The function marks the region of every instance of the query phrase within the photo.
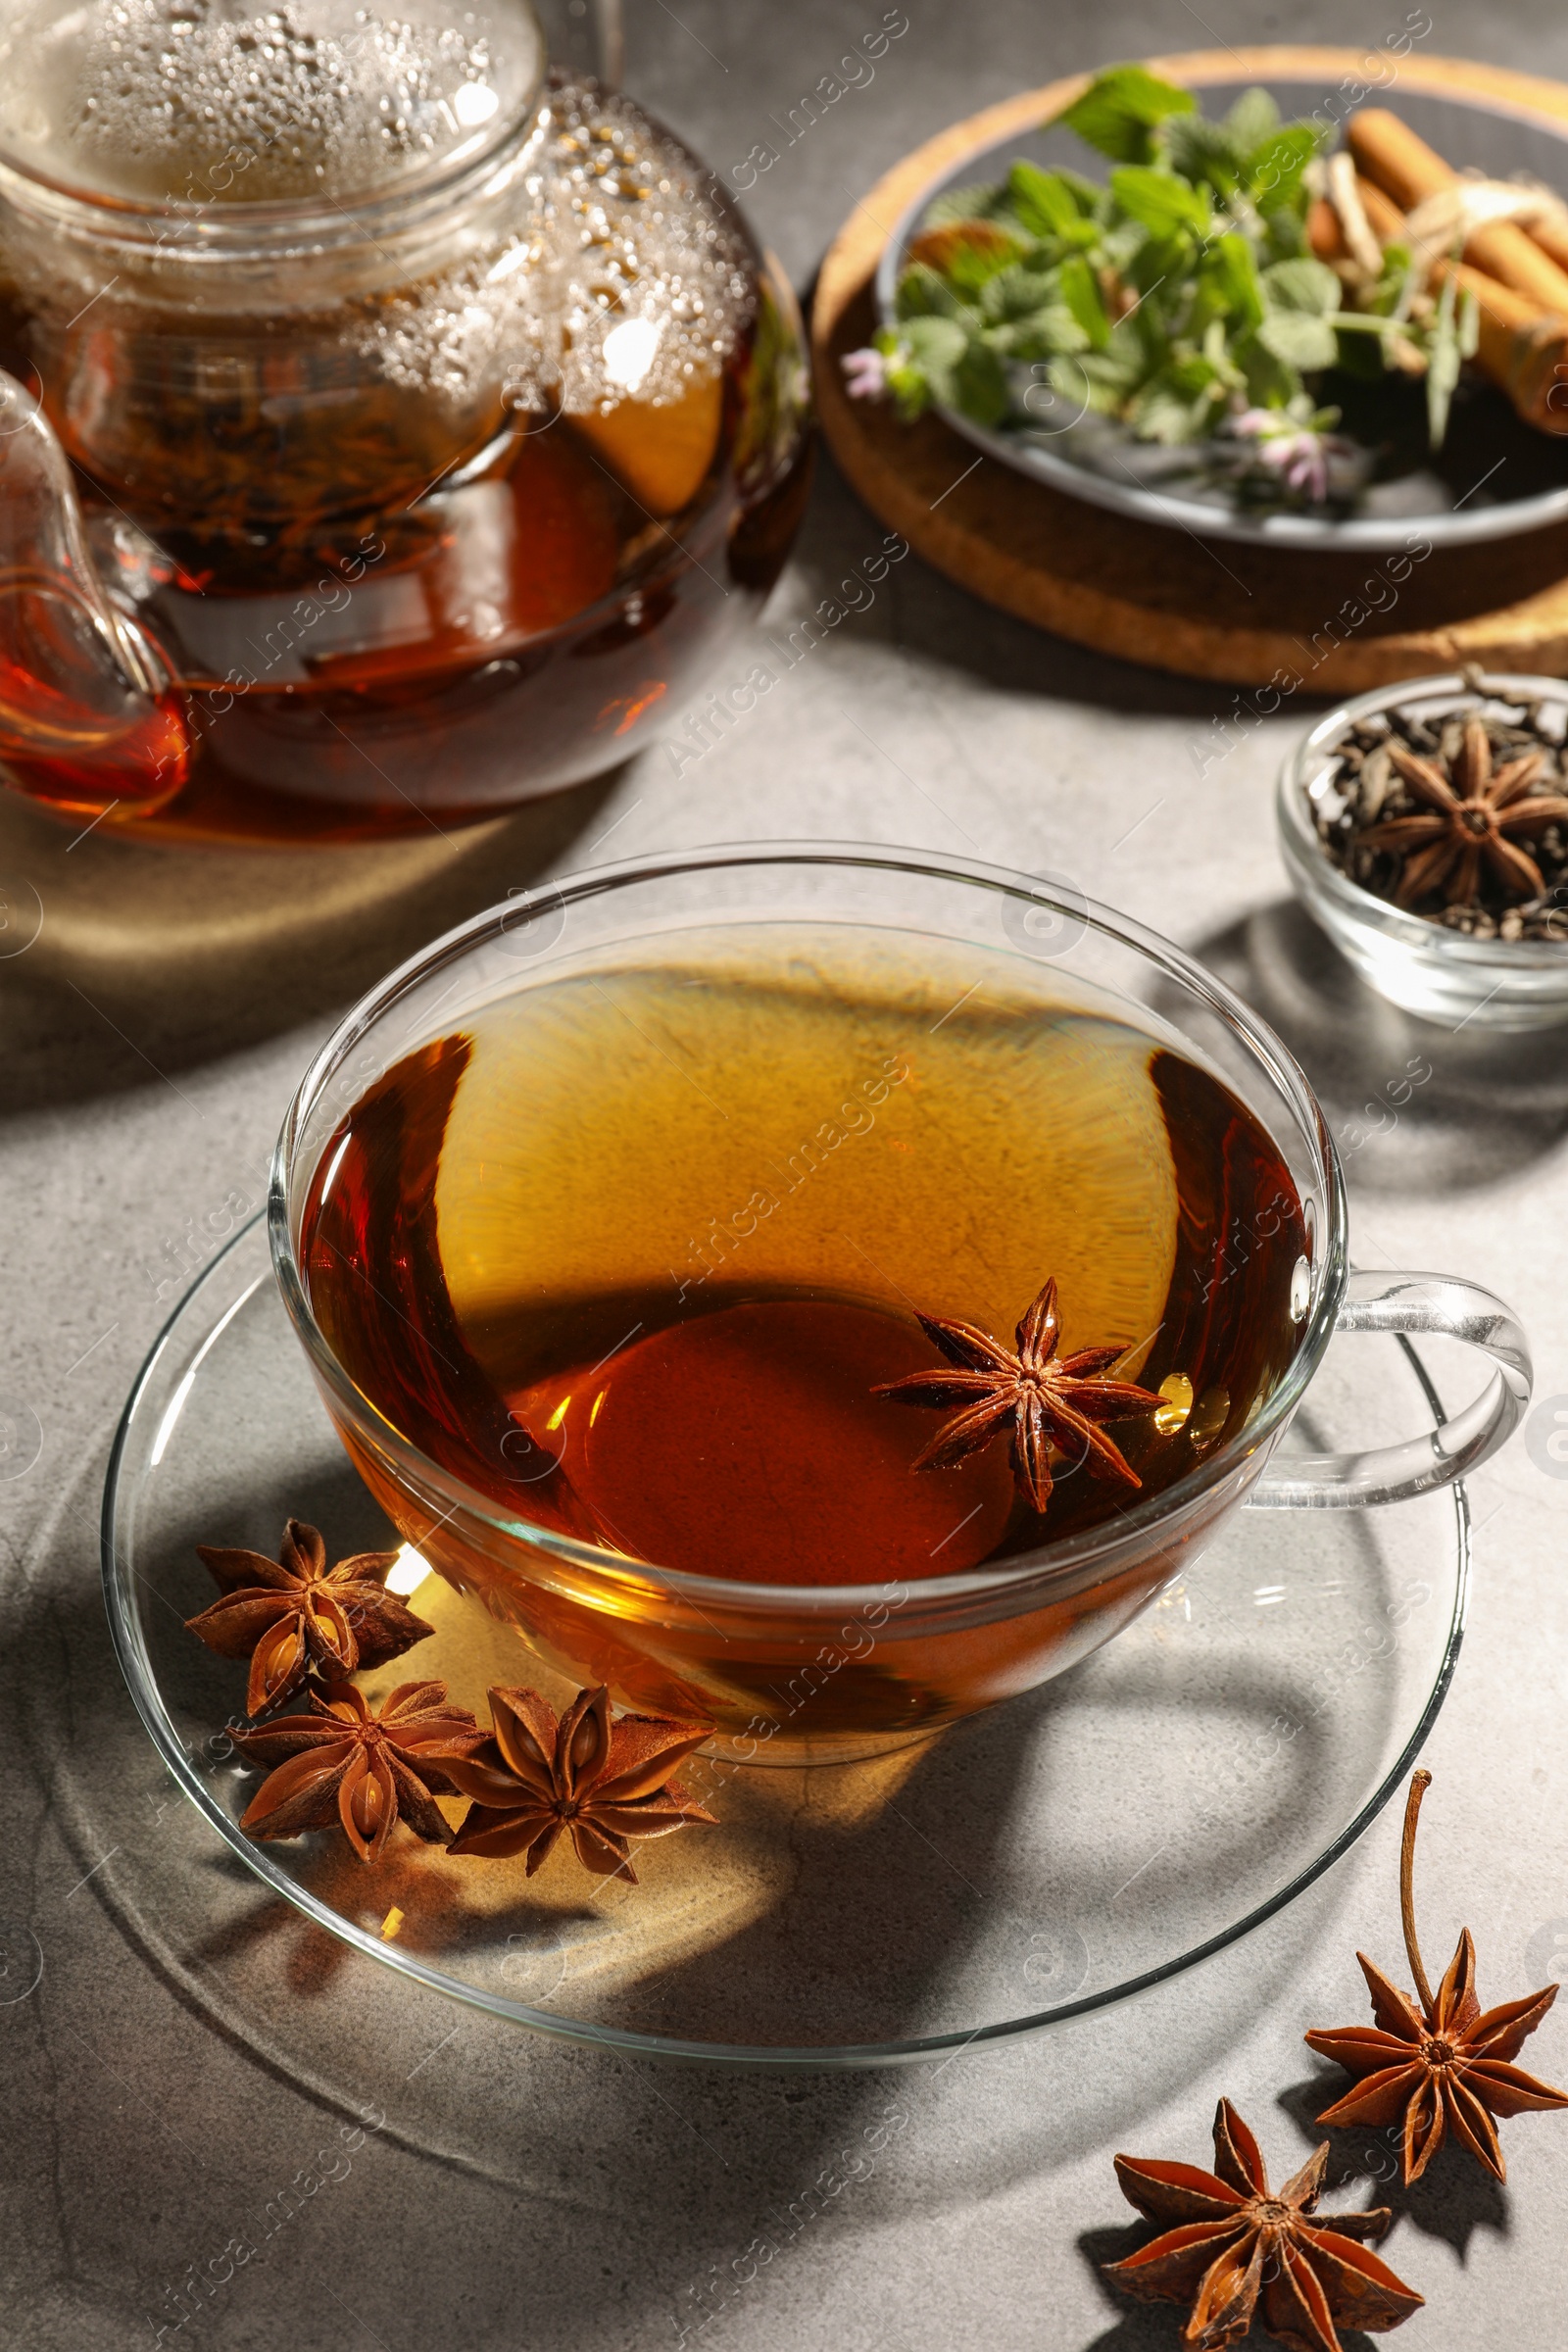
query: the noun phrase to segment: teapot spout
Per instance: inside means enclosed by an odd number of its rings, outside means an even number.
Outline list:
[[[66,457],[34,395],[0,370],[0,770],[17,789],[67,817],[146,814],[172,800],[186,780],[191,745],[177,690],[153,643],[107,595],[91,558]]]

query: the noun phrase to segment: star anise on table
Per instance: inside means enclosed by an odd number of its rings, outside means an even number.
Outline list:
[[[469,1711],[447,1704],[447,1686],[440,1680],[404,1684],[392,1691],[377,1715],[355,1686],[333,1681],[308,1691],[312,1713],[281,1718],[234,1737],[243,1753],[272,1768],[241,1818],[241,1829],[262,1839],[287,1838],[339,1823],[363,1862],[377,1860],[400,1818],[424,1840],[445,1843],[451,1832],[434,1796],[459,1793],[450,1770],[484,1741],[486,1736]]]
[[[674,1767],[711,1734],[713,1726],[631,1715],[612,1720],[608,1690],[583,1689],[560,1718],[538,1693],[525,1688],[494,1688],[489,1690],[494,1735],[475,1754],[450,1767],[457,1787],[475,1800],[452,1843],[452,1852],[499,1858],[526,1852],[528,1877],[543,1865],[564,1831],[569,1832],[579,1862],[594,1875],[617,1874],[636,1885],[628,1840],[667,1834],[690,1822],[713,1823],[714,1818],[670,1778]]]
[[[1475,900],[1484,865],[1511,900],[1527,901],[1542,896],[1545,884],[1539,864],[1509,835],[1538,833],[1544,824],[1568,820],[1568,799],[1556,792],[1536,790],[1544,756],[1535,751],[1494,769],[1492,742],[1479,716],[1465,721],[1461,745],[1445,768],[1391,740],[1387,756],[1410,794],[1425,805],[1422,812],[1393,817],[1369,827],[1359,835],[1362,846],[1397,853],[1404,860],[1394,903],[1407,907],[1440,891],[1449,906]]]
[[[1377,2332],[1396,2327],[1425,2301],[1377,2256],[1353,2240],[1382,2234],[1391,2220],[1387,2208],[1319,2216],[1315,2212],[1329,2151],[1327,2142],[1276,2192],[1271,2192],[1256,2140],[1229,2101],[1220,2099],[1214,2123],[1215,2169],[1116,2155],[1114,2162],[1123,2193],[1146,2217],[1172,2226],[1126,2259],[1103,2267],[1106,2278],[1139,2300],[1173,2300],[1192,2305],[1182,2340],[1200,2352],[1217,2352],[1246,2336],[1261,2299],[1263,2327],[1293,2352],[1342,2352],[1337,2326]]]
[[[1401,1912],[1407,1955],[1421,2004],[1397,1989],[1364,1954],[1356,1954],[1371,1992],[1375,2027],[1307,2032],[1306,2043],[1360,2078],[1357,2086],[1320,2115],[1320,2123],[1385,2127],[1403,2117],[1401,2143],[1403,2180],[1410,2183],[1425,2171],[1449,2131],[1499,2182],[1506,2173],[1494,2119],[1568,2106],[1568,2093],[1539,2081],[1511,2063],[1556,1998],[1557,1984],[1483,2013],[1474,1987],[1475,1950],[1469,1929],[1463,1931],[1450,1965],[1435,1994],[1426,1976],[1416,1936],[1413,1904],[1413,1856],[1419,1806],[1432,1775],[1422,1769],[1411,1778],[1401,1850]]]
[[[334,1677],[386,1663],[434,1631],[383,1586],[398,1552],[361,1553],[327,1566],[324,1542],[318,1529],[291,1518],[286,1524],[278,1561],[251,1550],[198,1545],[196,1550],[221,1589],[221,1598],[186,1623],[213,1650],[231,1658],[251,1658],[245,1711],[253,1717],[294,1693],[314,1668]]]
[[[961,1407],[915,1458],[914,1469],[954,1466],[1009,1430],[1011,1462],[1017,1488],[1038,1513],[1045,1511],[1053,1491],[1052,1445],[1077,1461],[1086,1460],[1093,1475],[1140,1489],[1142,1481],[1098,1424],[1154,1410],[1162,1400],[1143,1388],[1100,1377],[1126,1348],[1114,1345],[1092,1348],[1058,1359],[1057,1284],[1049,1279],[1016,1327],[1016,1353],[968,1322],[917,1314],[916,1320],[954,1371],[910,1374],[871,1391],[900,1403],[932,1408]]]

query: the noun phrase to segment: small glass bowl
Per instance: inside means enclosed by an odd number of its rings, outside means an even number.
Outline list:
[[[1470,1026],[1513,1032],[1568,1022],[1568,906],[1563,908],[1561,940],[1509,941],[1473,939],[1396,906],[1352,881],[1333,863],[1316,832],[1313,808],[1328,790],[1336,754],[1353,727],[1397,709],[1424,718],[1442,719],[1464,708],[1501,716],[1516,713],[1521,703],[1539,704],[1555,730],[1568,729],[1568,681],[1543,676],[1472,672],[1469,680],[1453,672],[1370,691],[1330,710],[1303,738],[1281,767],[1277,807],[1282,850],[1288,873],[1306,909],[1366,983],[1401,1009],[1453,1030]]]

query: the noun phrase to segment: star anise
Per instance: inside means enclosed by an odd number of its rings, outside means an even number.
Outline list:
[[[1174,2226],[1121,2262],[1104,2266],[1105,2277],[1136,2298],[1192,2304],[1182,2340],[1201,2352],[1217,2352],[1246,2336],[1261,2297],[1263,2327],[1293,2352],[1343,2352],[1336,2324],[1373,2332],[1394,2328],[1424,2303],[1380,2258],[1352,2240],[1382,2234],[1391,2220],[1387,2209],[1315,2215],[1329,2149],[1326,2142],[1278,2192],[1271,2192],[1257,2142],[1228,2100],[1220,2099],[1214,2123],[1215,2173],[1183,2163],[1114,2157],[1124,2196],[1150,2219]]]
[[[580,1863],[596,1875],[618,1874],[636,1885],[627,1840],[667,1834],[689,1823],[715,1820],[670,1777],[673,1767],[711,1734],[713,1726],[625,1714],[612,1722],[608,1690],[603,1687],[581,1690],[560,1719],[543,1698],[529,1689],[494,1688],[489,1690],[494,1735],[475,1754],[450,1767],[459,1789],[475,1799],[451,1845],[454,1853],[498,1857],[526,1853],[530,1878],[545,1862],[564,1830],[568,1830]]]
[[[1568,799],[1555,792],[1534,790],[1544,764],[1542,753],[1533,752],[1494,769],[1491,739],[1479,716],[1465,720],[1462,743],[1445,770],[1436,763],[1391,740],[1387,755],[1409,792],[1426,807],[1422,813],[1393,817],[1366,829],[1359,838],[1364,846],[1398,853],[1404,860],[1394,903],[1408,907],[1440,890],[1449,906],[1475,900],[1484,865],[1510,900],[1526,901],[1541,897],[1545,885],[1538,862],[1509,836],[1536,833],[1548,822],[1568,820]]]
[[[198,1545],[196,1550],[221,1589],[222,1598],[186,1623],[212,1649],[226,1657],[251,1659],[245,1710],[253,1717],[300,1689],[313,1667],[334,1677],[384,1664],[434,1631],[384,1587],[384,1579],[399,1555],[395,1552],[356,1554],[327,1568],[324,1541],[317,1529],[291,1518],[286,1524],[278,1561],[250,1550]]]
[[[287,1838],[339,1823],[363,1862],[378,1859],[399,1818],[428,1842],[446,1842],[450,1829],[434,1800],[436,1793],[458,1794],[450,1770],[484,1741],[485,1735],[469,1711],[447,1704],[447,1685],[431,1681],[399,1685],[376,1715],[357,1687],[335,1681],[308,1690],[311,1714],[289,1716],[234,1737],[243,1753],[273,1767],[241,1818],[240,1828],[262,1839]]]
[[[1474,1988],[1475,1950],[1467,1928],[1436,1994],[1426,1976],[1416,1936],[1413,1906],[1413,1856],[1418,1813],[1431,1774],[1419,1769],[1411,1779],[1401,1849],[1401,1913],[1406,1950],[1421,2007],[1397,1989],[1364,1954],[1356,1954],[1371,1992],[1376,2027],[1307,2032],[1306,2043],[1361,2079],[1356,2087],[1321,2114],[1320,2123],[1388,2126],[1403,2115],[1402,2169],[1407,2184],[1423,2174],[1449,2130],[1499,2182],[1506,2173],[1494,2118],[1568,2106],[1568,2094],[1534,2078],[1512,2064],[1527,2036],[1537,2029],[1557,1995],[1558,1984],[1483,2013]]]
[[[1058,1359],[1057,1282],[1049,1279],[1016,1327],[1016,1354],[969,1322],[916,1314],[922,1329],[956,1371],[912,1374],[871,1391],[904,1404],[939,1408],[962,1406],[914,1459],[914,1469],[952,1466],[988,1446],[1010,1425],[1010,1452],[1015,1484],[1037,1512],[1046,1510],[1054,1486],[1050,1457],[1052,1445],[1077,1461],[1086,1460],[1093,1475],[1140,1488],[1142,1481],[1098,1424],[1156,1409],[1161,1398],[1139,1387],[1101,1378],[1105,1367],[1127,1350],[1116,1346],[1095,1347]]]

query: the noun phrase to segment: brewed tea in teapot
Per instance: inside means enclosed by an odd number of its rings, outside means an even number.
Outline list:
[[[474,818],[609,765],[674,719],[725,632],[754,609],[780,567],[804,491],[806,374],[794,300],[710,173],[627,99],[548,73],[537,22],[523,0],[396,20],[338,0],[300,0],[259,16],[222,0],[35,0],[0,18],[0,364],[15,381],[0,420],[0,756],[14,784],[65,813],[159,833],[284,840],[353,838]]]

